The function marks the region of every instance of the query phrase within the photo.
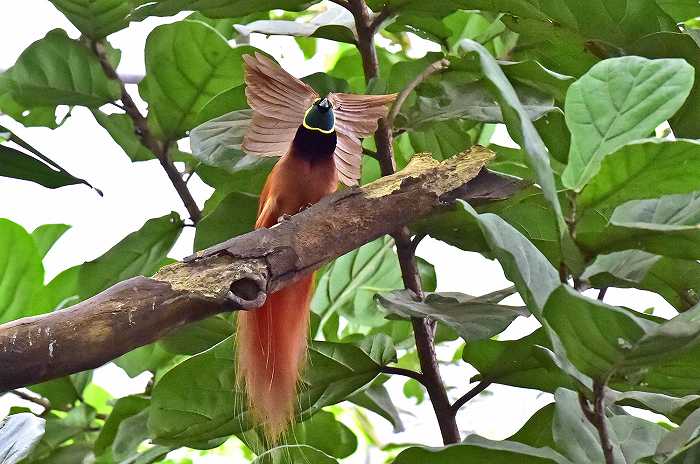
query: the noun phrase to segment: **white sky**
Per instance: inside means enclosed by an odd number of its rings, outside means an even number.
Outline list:
[[[103,199],[86,186],[72,186],[50,190],[29,182],[0,178],[0,215],[20,224],[30,231],[44,223],[62,223],[73,225],[47,256],[45,264],[48,279],[67,267],[96,258],[129,233],[139,228],[147,219],[164,215],[173,210],[187,217],[180,200],[157,162],[132,163],[84,108],[76,108],[68,121],[58,130],[38,128],[27,129],[0,115],[0,123],[8,127],[76,176],[84,178],[105,192]],[[551,400],[551,395],[503,386],[492,386],[488,391],[494,393],[480,396],[463,408],[459,416],[459,428],[496,439],[504,438],[515,432],[532,413]],[[480,294],[509,286],[497,262],[426,239],[417,252],[435,265],[438,275],[438,290]],[[0,30],[0,69],[9,68],[24,48],[55,27],[65,28],[73,38],[79,36],[76,30],[47,0],[22,0],[3,10],[3,26]],[[407,431],[393,436],[389,424],[372,415],[381,439],[387,443],[413,442],[438,446],[441,442],[432,411],[427,402],[417,408],[400,393],[404,378],[390,380],[390,388],[399,407],[411,413],[404,415]],[[109,36],[112,44],[123,51],[119,72],[131,74],[144,73],[143,45],[151,28],[173,19],[159,18],[132,24],[128,29]],[[288,39],[254,37],[253,43],[274,55],[296,76],[323,70],[322,59],[304,63],[301,53]],[[116,366],[110,365],[98,370],[94,381],[114,395],[121,396],[142,391],[147,377],[131,380]],[[647,292],[611,289],[605,300],[612,304],[624,304],[640,310],[653,306],[664,316],[674,313],[662,298]],[[475,372],[466,366],[447,366],[442,370],[447,383],[457,388],[450,390],[451,397],[458,397],[468,389],[467,378]],[[536,328],[535,321],[520,318],[501,337],[509,339],[519,338]],[[192,228],[186,228],[170,256],[180,258],[191,252],[193,233]],[[194,178],[189,185],[196,200],[201,206],[211,193],[211,188]],[[230,462],[230,457],[216,456],[196,458],[195,463]],[[0,399],[0,418],[5,414],[9,405],[22,403],[6,396]],[[513,144],[501,126],[494,137],[498,144]],[[364,462],[364,456],[359,454],[347,462]],[[452,349],[444,357],[451,357]]]

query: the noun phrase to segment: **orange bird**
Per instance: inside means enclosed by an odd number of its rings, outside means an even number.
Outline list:
[[[282,156],[269,175],[260,196],[256,228],[271,227],[284,215],[292,215],[336,190],[338,179],[347,185],[356,185],[360,176],[362,148],[360,139],[373,133],[377,127],[377,120],[387,115],[387,105],[395,99],[395,95],[361,95],[332,93],[322,98],[308,85],[292,76],[267,57],[257,54],[244,56],[247,101],[253,112],[252,122],[245,135],[242,147],[248,154],[263,156]],[[269,295],[263,306],[256,310],[239,313],[237,329],[237,376],[244,383],[253,419],[271,440],[276,441],[293,420],[297,383],[305,361],[313,275],[298,280],[287,287]]]

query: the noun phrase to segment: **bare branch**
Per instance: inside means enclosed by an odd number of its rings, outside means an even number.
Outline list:
[[[107,77],[118,82],[121,89],[121,100],[125,111],[134,124],[135,130],[143,145],[150,150],[159,161],[185,206],[193,222],[197,223],[201,216],[201,212],[180,174],[169,157],[169,143],[161,143],[151,132],[146,119],[139,110],[116,71],[108,59],[104,45],[100,42],[94,41],[91,45],[92,51],[98,58]]]
[[[456,414],[462,406],[463,406],[472,399],[477,396],[492,384],[487,381],[482,381],[464,395],[458,399],[453,403],[452,408],[453,414]]]
[[[605,384],[595,379],[593,385],[593,408],[591,408],[588,400],[579,391],[579,401],[583,414],[592,425],[597,429],[602,449],[606,464],[615,464],[613,449],[609,436],[605,414],[605,405],[604,401],[605,391]]]
[[[441,59],[433,63],[432,63],[402,90],[398,95],[386,119],[387,125],[392,126],[396,117],[408,96],[414,91],[416,87],[429,77],[435,73],[446,69],[450,63],[448,59]]]
[[[380,371],[386,374],[400,375],[411,378],[424,385],[424,379],[421,373],[412,370],[396,367],[384,366],[380,368]]]
[[[26,401],[31,402],[40,406],[44,408],[45,412],[51,409],[51,404],[49,400],[45,398],[31,395],[20,390],[12,390],[8,392]]]
[[[137,277],[120,283],[85,301],[66,309],[10,322],[0,326],[0,392],[97,367],[131,350],[155,341],[177,327],[226,311],[258,308],[269,294],[314,271],[324,264],[368,242],[426,216],[457,198],[475,202],[506,198],[522,186],[519,182],[484,171],[477,174],[494,153],[480,147],[439,163],[428,155],[418,155],[402,172],[381,179],[363,187],[340,191],[269,229],[258,229],[198,253],[180,262],[162,268],[153,278]]]

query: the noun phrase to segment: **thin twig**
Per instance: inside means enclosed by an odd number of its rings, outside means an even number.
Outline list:
[[[415,253],[417,248],[420,243],[426,236],[425,234],[421,234],[414,236],[414,237],[411,241],[411,250],[414,255]]]
[[[608,287],[602,287],[599,291],[597,298],[600,302],[604,301],[604,298],[608,289]]]
[[[452,404],[452,410],[455,415],[462,406],[478,395],[491,385],[491,382],[486,381],[482,381]]]
[[[370,29],[374,34],[381,26],[392,14],[392,11],[386,4],[379,13],[375,15],[370,24]]]
[[[435,322],[424,318],[411,318],[424,385],[430,398],[445,444],[458,443],[461,438],[440,373],[434,346]],[[373,24],[370,14],[371,13],[364,0],[348,0],[350,11],[354,17],[358,40],[357,45],[362,61],[366,82],[379,76],[379,68],[374,39],[377,24]],[[407,227],[403,227],[392,234],[396,244],[404,287],[412,291],[418,299],[422,299],[423,293],[410,233]],[[380,119],[374,136],[382,177],[396,172],[393,150],[392,125],[385,119]]]
[[[384,366],[380,368],[380,372],[387,374],[399,375],[411,378],[424,385],[424,380],[423,375],[419,372],[407,369],[395,367],[388,366]]]
[[[432,75],[447,68],[450,64],[449,60],[445,59],[441,59],[430,64],[403,89],[398,95],[386,119],[388,125],[392,126],[395,119],[408,96],[415,90],[415,88]]]
[[[593,392],[594,400],[593,409],[591,409],[589,401],[579,392],[579,401],[583,414],[592,425],[597,429],[606,464],[615,464],[612,445],[610,441],[607,426],[605,415],[604,394],[605,385],[601,381],[594,380],[593,385]]]
[[[28,401],[43,407],[47,411],[51,409],[51,404],[49,400],[45,398],[41,397],[37,397],[26,393],[20,390],[11,390],[8,392],[26,401]]]
[[[136,133],[144,146],[150,150],[159,161],[181,199],[193,222],[197,223],[201,216],[201,212],[184,181],[168,155],[170,142],[164,143],[157,139],[151,132],[146,119],[141,113],[131,96],[126,89],[125,84],[119,77],[107,56],[104,45],[100,42],[94,40],[91,45],[92,51],[98,58],[107,77],[118,82],[121,90],[121,99],[125,112],[131,119],[134,125]]]

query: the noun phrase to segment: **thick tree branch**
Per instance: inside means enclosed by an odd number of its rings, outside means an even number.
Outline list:
[[[331,260],[370,241],[417,220],[457,198],[477,203],[506,198],[523,185],[519,182],[484,171],[476,175],[494,153],[480,147],[440,163],[427,155],[419,155],[401,172],[360,188],[354,188],[335,193],[309,208],[269,229],[259,229],[198,253],[182,262],[163,267],[153,278],[138,277],[122,282],[87,300],[69,308],[44,315],[26,318],[0,325],[0,392],[37,383],[99,366],[133,349],[155,341],[173,329],[221,312],[259,307],[267,295],[312,272]]]
[[[460,438],[458,427],[440,374],[434,346],[435,321],[423,318],[412,318],[412,323],[422,375],[440,428],[444,444],[458,443]],[[378,22],[372,21],[371,13],[364,0],[348,0],[350,10],[353,15],[358,36],[357,46],[361,56],[366,83],[379,76],[379,69],[374,37],[377,28],[383,19]],[[412,290],[417,299],[422,299],[423,295],[420,277],[415,256],[415,248],[412,246],[410,232],[406,226],[396,228],[392,235],[395,241],[405,289]],[[382,175],[387,176],[395,173],[395,164],[393,150],[392,121],[403,102],[399,101],[395,105],[396,111],[389,118],[379,120],[377,129],[374,136],[377,149],[377,155]],[[408,94],[407,93],[403,97],[404,101]],[[414,81],[417,86],[419,81]]]
[[[152,134],[146,119],[141,113],[127,90],[125,85],[108,59],[103,43],[94,41],[90,44],[94,53],[98,58],[107,77],[118,82],[121,89],[121,100],[125,111],[132,121],[137,135],[140,139],[142,144],[151,151],[160,163],[181,199],[188,212],[192,221],[197,224],[201,216],[201,212],[182,177],[169,156],[170,143],[163,143]]]

